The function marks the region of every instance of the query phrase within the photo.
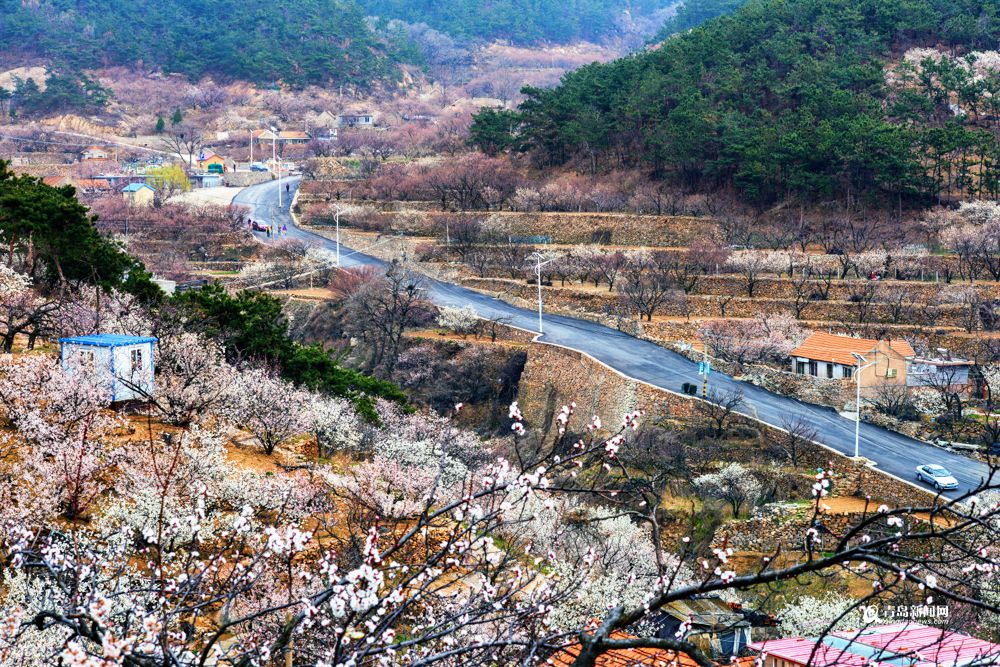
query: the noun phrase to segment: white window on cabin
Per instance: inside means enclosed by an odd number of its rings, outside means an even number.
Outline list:
[[[92,350],[81,349],[76,351],[75,358],[75,362],[78,368],[89,370],[93,370],[95,367],[95,356]]]
[[[141,349],[130,350],[131,370],[134,372],[141,371],[143,367],[143,355]]]

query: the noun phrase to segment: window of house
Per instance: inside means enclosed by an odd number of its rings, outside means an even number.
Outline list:
[[[802,361],[796,361],[796,373],[801,375],[806,373],[806,362]]]
[[[809,374],[813,376],[818,376],[818,363],[814,361],[809,361]]]
[[[834,367],[832,363],[827,363],[826,366],[826,377],[831,380],[834,376]]]
[[[131,367],[132,371],[138,371],[142,369],[143,363],[142,349],[130,350],[130,355]]]
[[[848,379],[853,377],[853,371],[854,371],[853,367],[847,366],[842,366],[842,377]]]
[[[886,373],[886,377],[889,378],[893,378],[897,377],[897,369],[893,368],[889,368]]]
[[[80,368],[93,369],[95,358],[93,350],[78,350],[76,354],[76,360],[77,364]]]

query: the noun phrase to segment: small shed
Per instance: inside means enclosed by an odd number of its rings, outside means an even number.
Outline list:
[[[96,334],[60,339],[60,358],[63,369],[68,373],[80,371],[93,374],[97,382],[111,391],[112,401],[122,401],[146,398],[154,393],[154,347],[158,338],[109,334]]]
[[[132,206],[148,206],[153,204],[156,192],[155,188],[145,183],[132,183],[124,187],[122,191],[124,200]]]

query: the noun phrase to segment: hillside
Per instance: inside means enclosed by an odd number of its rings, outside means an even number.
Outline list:
[[[731,13],[743,5],[747,0],[686,0],[677,9],[676,13],[666,21],[652,41],[661,41],[675,34],[684,32],[700,25],[714,18]]]
[[[137,1],[129,4],[127,13],[109,11],[108,4],[97,0],[48,0],[34,3],[0,0],[0,43],[5,56],[13,58],[41,57],[73,69],[139,64],[197,78],[207,75],[223,79],[240,79],[261,83],[280,81],[294,85],[333,83],[364,84],[393,73],[392,57],[366,24],[364,14],[352,0],[304,0],[291,6],[255,0],[189,0],[166,2]]]
[[[670,183],[694,189],[732,189],[759,207],[785,199],[889,202],[942,200],[962,196],[997,197],[995,169],[1000,152],[997,136],[999,112],[994,94],[996,53],[977,50],[994,48],[1000,35],[997,3],[982,0],[754,0],[731,15],[717,18],[650,51],[609,64],[584,67],[568,75],[558,89],[533,91],[515,119],[517,142],[503,136],[494,113],[483,113],[473,133],[493,127],[492,145],[529,149],[541,166],[574,163],[587,169],[643,169]]]
[[[432,0],[359,0],[369,14],[391,19],[398,19],[413,23],[425,23],[438,30],[459,38],[508,40],[518,44],[545,42],[565,43],[580,40],[602,42],[618,33],[626,15],[647,16],[673,3],[668,0],[572,0],[565,2],[558,0],[501,0],[485,3],[475,0],[455,0],[448,2],[436,2]]]

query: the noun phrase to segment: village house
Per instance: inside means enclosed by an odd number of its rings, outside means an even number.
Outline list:
[[[153,187],[145,183],[131,183],[122,189],[123,198],[130,206],[143,207],[152,205],[154,202],[156,191]]]
[[[100,386],[104,387],[110,394],[112,402],[146,398],[152,395],[154,390],[154,348],[157,338],[107,334],[60,338],[60,359],[62,368],[69,374],[86,373]]]
[[[289,130],[278,131],[278,142],[289,145],[300,145],[307,144],[310,140],[310,135],[303,131]]]
[[[673,602],[661,608],[653,622],[656,626],[656,637],[673,639],[683,623],[687,624],[689,640],[712,658],[721,658],[739,654],[752,640],[752,628],[773,625],[773,620],[765,615],[746,612],[738,605],[727,602],[718,597],[704,597]]]
[[[275,142],[279,145],[303,145],[308,143],[311,139],[310,135],[304,131],[292,130],[283,130],[275,132],[268,130],[255,130],[251,132],[251,140],[259,145],[265,143]]]
[[[80,161],[95,160],[103,160],[109,158],[109,153],[102,147],[94,145],[86,148],[80,152]]]
[[[361,113],[359,114],[343,114],[339,116],[339,125],[342,127],[370,127],[374,126],[374,116],[370,113]]]
[[[76,178],[68,176],[57,176],[48,176],[43,179],[43,183],[52,187],[58,188],[66,186],[72,186],[79,194],[98,194],[111,192],[113,188],[111,181],[106,178]]]
[[[860,382],[862,387],[872,387],[884,384],[906,385],[908,363],[916,355],[909,343],[902,339],[884,340],[863,339],[818,332],[808,337],[802,344],[790,353],[792,373],[836,380],[849,379],[853,381],[859,362],[856,354],[863,358]]]
[[[908,363],[907,378],[907,387],[948,387],[954,389],[964,389],[973,387],[970,377],[975,361],[952,358],[951,354],[945,349],[939,349],[938,353],[942,356],[934,357],[915,357]]]
[[[632,648],[630,649],[615,649],[607,651],[598,657],[595,663],[597,667],[698,667],[698,663],[686,654],[664,649],[644,648]],[[582,646],[577,643],[569,646],[548,658],[544,664],[556,667],[571,667],[574,661],[579,656]],[[633,637],[621,631],[612,633],[611,639],[620,640],[629,639]]]
[[[227,159],[210,150],[205,149],[199,154],[195,161],[195,167],[201,171],[209,171],[211,166],[215,165],[217,169],[224,171],[229,170],[229,164]]]
[[[762,667],[803,667],[807,665],[836,665],[840,667],[963,667],[973,665],[1000,665],[1000,646],[971,636],[911,622],[875,626],[859,631],[834,632],[823,638],[818,645],[816,639],[798,637],[764,641],[749,645],[750,650],[764,657]]]

